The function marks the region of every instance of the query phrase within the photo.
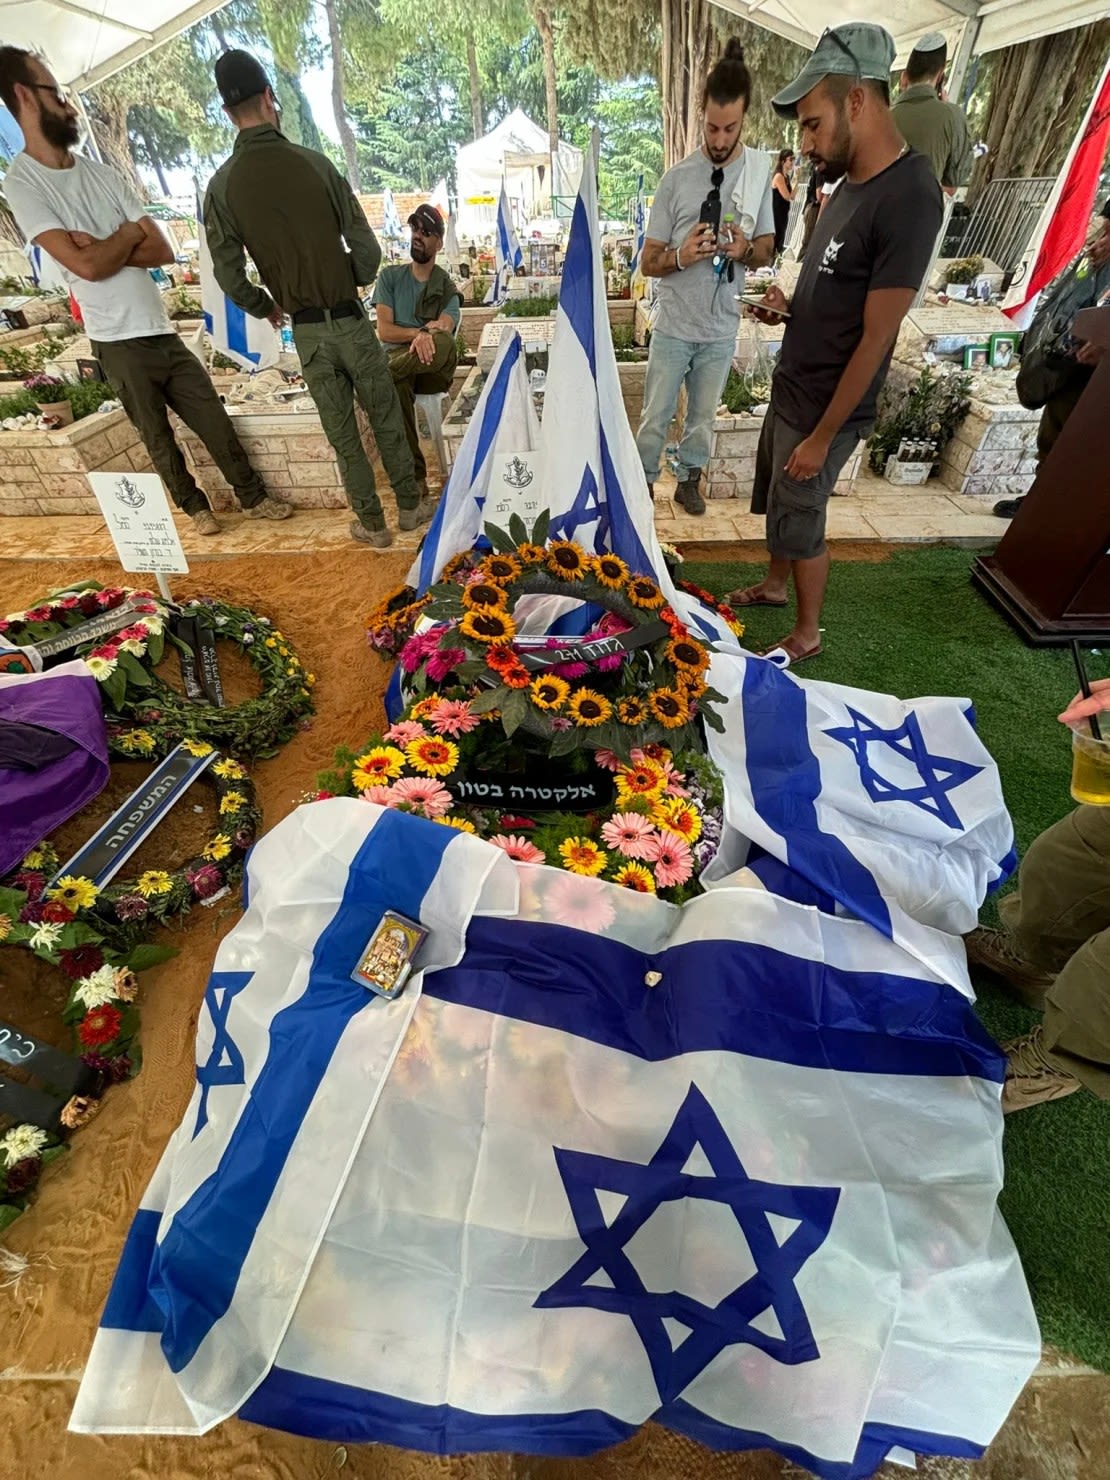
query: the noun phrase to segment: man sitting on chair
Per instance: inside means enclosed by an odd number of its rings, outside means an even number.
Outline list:
[[[416,428],[415,396],[449,390],[457,363],[456,337],[461,307],[457,289],[447,273],[435,263],[444,239],[444,220],[436,207],[423,203],[409,218],[412,264],[399,264],[381,269],[375,287],[376,328],[380,341],[388,347],[389,367],[398,393],[421,496],[427,496],[427,468]]]

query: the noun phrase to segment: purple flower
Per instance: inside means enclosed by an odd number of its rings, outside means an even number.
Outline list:
[[[252,830],[245,828],[240,828],[235,833],[233,837],[233,841],[236,848],[245,851],[250,848],[254,841],[255,836]]]
[[[205,864],[195,870],[186,874],[187,881],[198,899],[209,899],[223,887],[223,879],[219,869],[212,864]]]
[[[32,1187],[40,1175],[42,1164],[40,1157],[28,1157],[7,1168],[4,1177],[8,1196],[18,1196]]]
[[[466,660],[466,654],[464,650],[452,648],[438,649],[428,658],[426,669],[429,678],[437,682],[443,681],[456,666]]]
[[[122,896],[116,900],[114,908],[118,919],[125,922],[143,919],[148,914],[149,908],[146,902],[141,896],[134,894]]]
[[[28,902],[20,912],[19,919],[20,923],[29,924],[37,924],[42,923],[47,902],[40,899]]]
[[[573,728],[573,723],[567,716],[552,716],[551,722],[553,730],[560,732],[567,731]]]

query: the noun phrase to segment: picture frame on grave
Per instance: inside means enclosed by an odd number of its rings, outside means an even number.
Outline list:
[[[965,345],[963,352],[963,369],[968,370],[980,370],[988,367],[990,363],[991,347],[989,341]]]
[[[989,362],[992,369],[1013,369],[1019,357],[1018,353],[1021,336],[1018,332],[996,332],[990,336]]]

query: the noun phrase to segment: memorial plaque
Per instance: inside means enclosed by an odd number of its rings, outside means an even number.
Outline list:
[[[555,778],[525,773],[476,773],[463,779],[452,777],[451,789],[458,801],[481,807],[502,808],[509,812],[558,811],[584,813],[608,806],[612,801],[614,786],[612,779],[605,773],[594,769],[580,775]]]

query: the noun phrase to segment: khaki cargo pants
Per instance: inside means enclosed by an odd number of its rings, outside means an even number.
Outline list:
[[[1029,961],[1058,976],[1046,996],[1043,1027],[1044,1045],[1056,1060],[1099,1097],[1110,1099],[1110,808],[1082,805],[1039,836],[1030,848],[1021,865],[1018,891],[1000,902],[999,913],[1021,954]]]
[[[370,322],[361,316],[336,318],[329,322],[294,325],[294,338],[305,382],[316,404],[324,431],[335,452],[351,508],[364,528],[375,531],[385,529],[385,518],[371,467],[360,437],[354,403],[356,395],[367,415],[400,509],[415,508],[419,501],[402,411],[386,357]]]
[[[243,508],[251,508],[266,496],[264,484],[250,462],[232,423],[203,366],[174,333],[107,342],[91,341],[92,351],[150,455],[153,464],[179,508],[191,515],[209,507],[207,498],[197,484],[174,437],[168,414],[171,408],[203,442]]]
[[[457,363],[457,345],[455,337],[446,331],[434,331],[435,354],[431,363],[427,365],[420,361],[413,351],[403,346],[397,346],[389,352],[389,366],[397,391],[403,415],[406,435],[413,458],[415,477],[421,485],[426,481],[427,467],[416,426],[415,399],[417,395],[441,393],[450,389]],[[441,469],[441,473],[446,477],[447,469]]]

